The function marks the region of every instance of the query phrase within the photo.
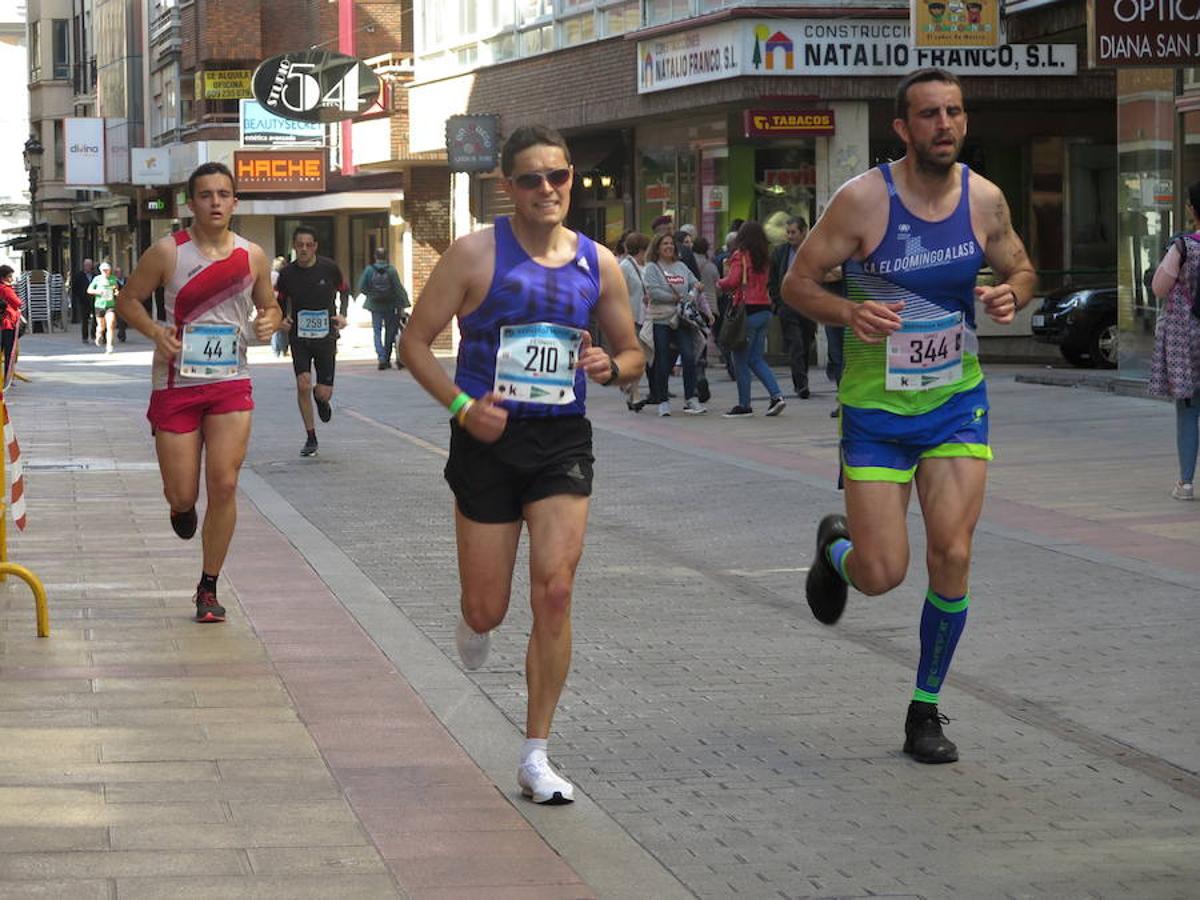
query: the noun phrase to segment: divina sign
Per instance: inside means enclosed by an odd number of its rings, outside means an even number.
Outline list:
[[[331,122],[356,118],[374,104],[380,93],[380,79],[366,64],[350,56],[323,50],[307,50],[283,55],[266,60],[254,71],[253,92],[255,98],[268,111],[285,118],[308,122]]]
[[[1092,66],[1136,67],[1185,67],[1200,64],[1200,0],[1095,0],[1095,4],[1089,4],[1089,49]]]

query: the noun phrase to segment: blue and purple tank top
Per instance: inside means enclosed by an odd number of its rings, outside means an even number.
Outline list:
[[[584,235],[577,233],[578,246],[573,259],[567,264],[552,268],[541,265],[530,258],[515,237],[508,217],[498,217],[495,222],[495,270],[488,292],[478,308],[459,319],[460,338],[455,379],[459,387],[475,399],[493,390],[501,327],[545,323],[586,330],[600,294],[600,272],[596,244]],[[563,405],[503,401],[503,405],[515,419],[585,415],[586,376],[582,369],[576,371],[574,381],[575,402]]]
[[[855,301],[904,301],[901,319],[935,319],[949,312],[961,312],[966,328],[962,379],[954,384],[919,392],[898,392],[885,389],[886,351],[885,343],[865,344],[846,328],[844,343],[844,372],[839,387],[839,399],[848,406],[885,409],[900,414],[918,414],[938,407],[952,395],[974,387],[982,380],[975,329],[975,285],[984,257],[972,227],[969,198],[969,168],[961,163],[961,197],[951,215],[935,223],[915,216],[903,205],[888,163],[879,166],[887,187],[889,204],[888,223],[881,243],[862,261],[848,260],[844,267],[848,298]]]

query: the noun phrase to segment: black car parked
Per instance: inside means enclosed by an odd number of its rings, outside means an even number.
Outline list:
[[[1047,295],[1031,320],[1032,334],[1037,341],[1059,345],[1063,357],[1073,365],[1115,369],[1118,361],[1117,292],[1116,286],[1095,286],[1062,288]]]

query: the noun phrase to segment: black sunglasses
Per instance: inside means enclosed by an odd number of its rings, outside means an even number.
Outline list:
[[[513,177],[512,182],[524,190],[536,190],[542,186],[543,181],[548,182],[551,187],[557,188],[563,186],[571,178],[571,168],[560,168],[544,172],[534,172],[524,173]]]

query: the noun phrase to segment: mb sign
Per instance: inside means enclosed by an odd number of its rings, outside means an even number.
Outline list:
[[[274,57],[262,63],[253,75],[253,95],[264,108],[284,118],[309,122],[331,122],[355,118],[367,110],[376,100],[380,91],[380,79],[367,65],[350,56],[323,50],[308,50]]]

